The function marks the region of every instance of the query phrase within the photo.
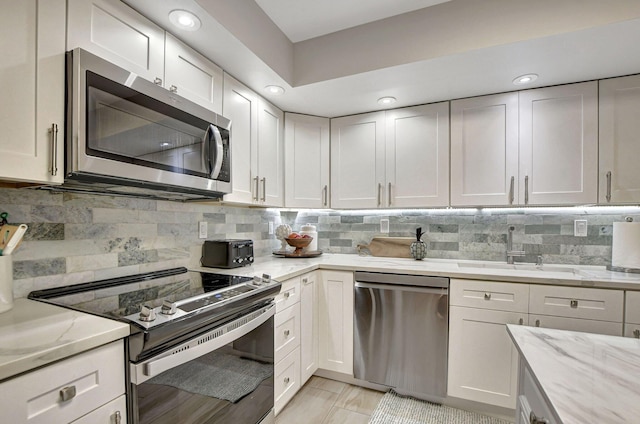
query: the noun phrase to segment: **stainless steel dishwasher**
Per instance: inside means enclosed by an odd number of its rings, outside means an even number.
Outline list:
[[[447,385],[448,304],[449,278],[437,277],[355,271],[354,361],[354,376],[359,379],[392,387],[399,393],[440,403],[446,397]]]

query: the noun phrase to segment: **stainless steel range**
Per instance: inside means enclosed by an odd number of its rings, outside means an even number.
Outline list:
[[[176,424],[226,423],[249,424],[273,422],[274,332],[275,295],[280,291],[280,283],[267,277],[241,277],[188,271],[185,267],[32,292],[30,298],[126,322],[130,325],[131,333],[126,342],[129,367],[126,371],[128,378],[128,422],[136,424]]]

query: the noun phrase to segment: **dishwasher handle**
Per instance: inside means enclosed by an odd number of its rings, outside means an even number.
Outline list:
[[[421,293],[435,294],[440,295],[448,295],[448,288],[438,287],[432,287],[410,286],[403,285],[397,284],[384,284],[368,283],[356,281],[354,285],[355,288],[384,290],[403,291]]]

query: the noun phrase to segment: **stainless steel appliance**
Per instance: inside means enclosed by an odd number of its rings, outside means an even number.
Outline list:
[[[253,240],[243,240],[227,239],[225,240],[206,240],[203,245],[201,264],[206,267],[225,268],[234,268],[253,264],[254,259],[253,252]]]
[[[125,340],[130,368],[126,370],[129,382],[127,391],[129,424],[235,423],[240,424],[272,423],[274,419],[274,297],[280,290],[280,283],[267,278],[240,277],[187,271],[184,267],[33,292],[28,297],[126,322],[130,325],[131,335]]]
[[[440,403],[446,396],[447,384],[448,304],[449,278],[356,271],[355,276],[354,362],[354,374],[356,378],[392,387],[399,393]]]
[[[67,78],[66,177],[63,189],[185,200],[215,198],[231,191],[230,124],[229,120],[176,94],[81,49],[76,49],[67,53]]]

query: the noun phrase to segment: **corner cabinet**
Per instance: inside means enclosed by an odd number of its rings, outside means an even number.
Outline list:
[[[247,87],[229,75],[224,73],[223,116],[231,120],[232,193],[223,196],[225,202],[253,205],[280,207],[284,205],[284,113],[267,102]]]
[[[448,102],[439,103],[332,119],[331,128],[331,206],[337,208],[434,207],[449,205],[449,106]]]
[[[451,102],[451,158],[452,162],[451,183],[451,206],[545,205],[588,204],[597,202],[598,131],[597,118],[597,82],[586,82],[462,100]]]
[[[319,208],[329,208],[329,180],[330,120],[326,118],[290,113],[285,113],[285,132],[284,136],[285,152],[285,207]]]
[[[3,0],[1,4],[4,18],[0,33],[2,41],[0,52],[2,56],[0,86],[2,97],[0,104],[0,125],[3,130],[0,136],[0,151],[3,156],[3,164],[0,170],[0,179],[4,180],[34,183],[62,184],[64,176],[64,100],[65,60],[65,20],[66,2],[62,0]]]
[[[598,203],[603,204],[611,204],[640,203],[640,170],[637,160],[640,155],[640,143],[638,139],[640,132],[640,74],[626,77],[603,80],[599,81],[599,190]]]
[[[319,368],[353,376],[353,325],[354,303],[354,279],[353,272],[333,271],[322,270],[319,272],[320,278],[320,284],[318,294],[318,318]]]

